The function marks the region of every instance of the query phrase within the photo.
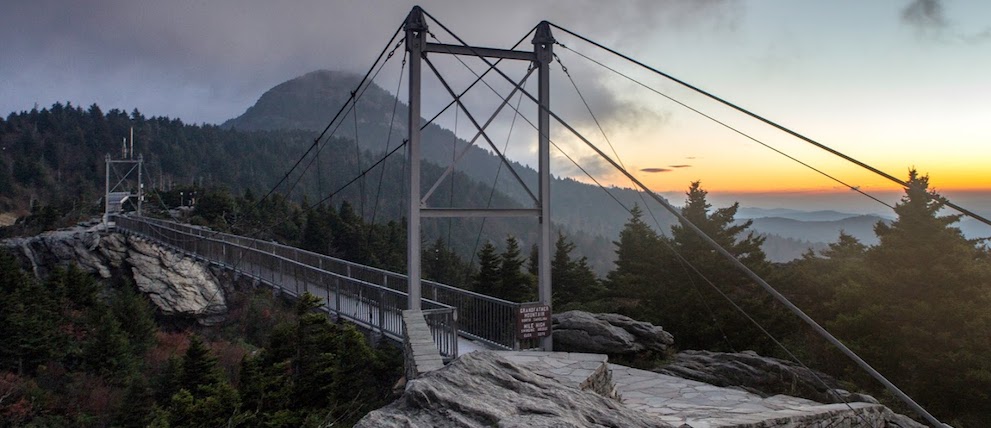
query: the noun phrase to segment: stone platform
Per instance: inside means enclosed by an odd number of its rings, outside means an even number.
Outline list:
[[[865,403],[823,404],[801,398],[779,395],[766,398],[740,390],[715,386],[699,382],[608,363],[606,355],[559,352],[545,353],[541,352],[518,351],[514,352],[498,352],[499,355],[542,376],[554,379],[567,385],[619,400],[627,407],[651,415],[663,423],[682,428],[740,427],[744,428],[779,427],[886,427],[885,416],[890,411],[880,405]]]

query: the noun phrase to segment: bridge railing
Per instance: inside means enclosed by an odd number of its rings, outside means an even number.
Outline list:
[[[519,349],[520,345],[516,337],[516,317],[520,304],[424,279],[421,283],[421,295],[425,298],[441,304],[458,308],[459,320],[460,335],[503,349]],[[330,272],[402,292],[408,293],[408,281],[406,275],[368,266],[273,242],[213,231],[204,228],[151,218],[141,217],[140,221],[201,238],[205,237],[246,247],[273,254]]]
[[[376,331],[395,340],[402,341],[403,327],[400,313],[408,304],[408,293],[334,272],[340,268],[348,267],[332,260],[327,264],[331,270],[323,269],[319,260],[315,265],[303,262],[313,258],[313,253],[303,252],[296,254],[277,244],[232,235],[215,233],[205,229],[152,219],[118,216],[113,219],[117,228],[139,235],[195,257],[233,270],[256,279],[292,296],[299,296],[307,291],[323,299],[323,309],[371,331]],[[423,299],[422,306],[440,353],[446,358],[457,357],[457,308],[428,299]]]

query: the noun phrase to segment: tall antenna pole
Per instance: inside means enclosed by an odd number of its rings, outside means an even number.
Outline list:
[[[546,21],[542,21],[537,27],[533,41],[534,51],[538,65],[538,100],[539,104],[538,121],[538,157],[540,225],[540,242],[538,252],[538,302],[549,307],[552,303],[551,270],[551,242],[550,185],[550,156],[549,151],[550,133],[550,71],[549,66],[553,59],[553,45],[555,41],[550,30],[550,24]],[[545,336],[540,339],[540,346],[543,351],[552,352],[552,336]]]
[[[105,205],[105,213],[103,219],[104,226],[108,227],[110,208],[110,178],[111,158],[110,154],[106,154],[105,159],[105,195],[104,199]]]
[[[421,216],[420,161],[421,134],[420,129],[421,113],[421,62],[427,29],[422,9],[416,5],[407,17],[404,28],[406,32],[406,48],[409,53],[408,138],[409,182],[408,237],[408,310],[421,310],[421,245],[420,220]]]

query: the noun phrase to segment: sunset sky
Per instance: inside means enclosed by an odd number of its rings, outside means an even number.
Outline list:
[[[541,2],[519,1],[499,2],[421,1],[422,7],[466,40],[484,46],[507,47],[544,19],[594,39],[885,171],[903,177],[910,166],[930,174],[937,189],[952,191],[991,189],[991,3],[980,1],[897,0],[875,1],[636,1],[608,3],[581,0]],[[0,112],[20,111],[66,101],[175,117],[194,123],[219,123],[243,113],[268,87],[321,67],[363,73],[414,3],[389,1],[218,1],[206,2],[98,1],[82,3],[40,0],[7,5],[0,19],[0,35],[6,43],[0,63]],[[556,48],[625,164],[655,190],[680,193],[695,179],[714,193],[793,196],[798,200],[854,193],[751,141],[592,64],[563,48]],[[601,61],[772,146],[862,189],[898,197],[890,183],[632,66],[558,31],[559,42]],[[596,144],[611,152],[558,65],[554,64],[553,108]],[[558,126],[552,139],[604,183],[629,185]],[[518,121],[509,155],[526,163],[533,163],[533,140]],[[435,81],[426,81],[424,111],[429,116],[449,100]],[[458,89],[471,78],[460,64],[436,59]],[[465,138],[473,136],[466,120],[447,114],[439,122]],[[375,83],[395,92],[399,60],[394,60]],[[555,155],[555,174],[586,178],[560,155]],[[495,98],[483,91],[467,98],[481,110],[494,108]],[[492,129],[493,140],[505,140],[512,115],[504,115]],[[445,42],[455,42],[436,26],[430,29]],[[507,72],[519,77],[520,67]]]

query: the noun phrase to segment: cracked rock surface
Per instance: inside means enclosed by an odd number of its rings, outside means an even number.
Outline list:
[[[200,324],[209,325],[218,322],[227,311],[225,296],[219,281],[205,264],[142,239],[92,228],[77,227],[68,229],[46,232],[32,237],[14,238],[0,241],[0,246],[8,248],[20,261],[23,266],[39,278],[44,279],[57,267],[66,267],[73,263],[81,270],[109,279],[116,273],[123,272],[131,276],[140,290],[146,293],[162,314],[194,317]]]

